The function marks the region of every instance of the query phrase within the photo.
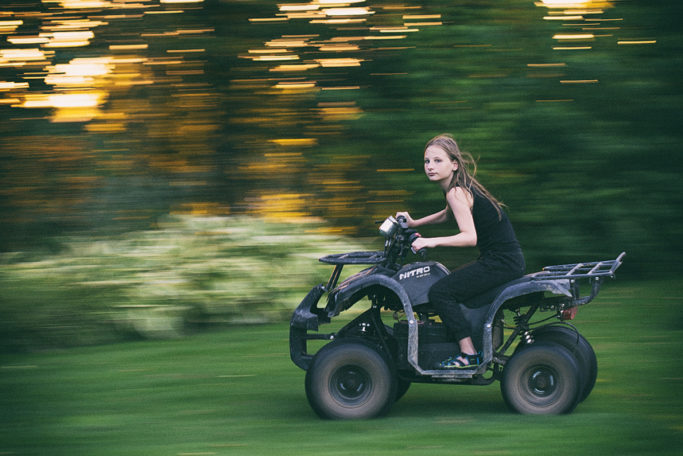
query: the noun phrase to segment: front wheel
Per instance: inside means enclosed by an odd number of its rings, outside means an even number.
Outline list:
[[[397,401],[403,397],[410,387],[411,386],[411,382],[407,380],[401,379],[399,378],[397,381],[396,397],[395,400]]]
[[[501,383],[501,391],[504,399],[510,408],[522,414],[559,414],[571,412],[577,405],[582,388],[576,359],[566,348],[558,344],[538,342],[513,355],[505,366]]]
[[[330,344],[320,349],[306,375],[306,394],[312,408],[320,417],[332,419],[360,419],[376,417],[387,412],[396,398],[396,380],[388,360],[382,353],[360,342],[343,342]]]

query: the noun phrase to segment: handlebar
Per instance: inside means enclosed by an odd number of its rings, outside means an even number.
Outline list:
[[[422,258],[426,258],[427,250],[425,247],[417,251],[412,247],[413,242],[418,238],[421,237],[420,233],[412,229],[408,226],[406,218],[403,216],[399,216],[395,219],[404,234],[407,235],[407,242],[410,246],[411,251]],[[394,217],[390,217],[388,220]]]
[[[414,254],[418,255],[422,258],[425,259],[427,254],[427,248],[423,248],[416,251],[412,246],[413,242],[418,238],[421,237],[420,233],[414,231],[409,235],[408,240],[411,245],[411,250]]]

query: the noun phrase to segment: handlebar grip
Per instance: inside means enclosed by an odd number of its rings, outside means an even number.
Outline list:
[[[407,223],[407,219],[403,216],[398,216],[396,219],[397,221],[403,229],[404,229],[408,228]]]
[[[419,255],[422,259],[426,258],[427,250],[426,248],[423,248],[417,251],[414,250],[411,245],[411,250],[414,254]],[[409,237],[409,241],[412,245],[415,239],[421,237],[420,233],[416,232],[413,232]]]

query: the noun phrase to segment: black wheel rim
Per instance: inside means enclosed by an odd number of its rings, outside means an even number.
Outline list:
[[[334,372],[330,379],[330,390],[335,398],[340,401],[351,404],[361,402],[370,394],[372,387],[372,380],[366,370],[361,367],[352,365],[347,365],[341,367]]]
[[[548,397],[555,393],[557,389],[557,373],[552,369],[547,366],[536,366],[528,371],[527,381],[528,391],[533,395],[537,397]]]

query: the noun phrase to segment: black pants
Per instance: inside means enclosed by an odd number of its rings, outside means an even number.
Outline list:
[[[429,300],[444,323],[450,334],[456,341],[472,336],[472,330],[470,324],[465,318],[458,304],[486,291],[522,276],[525,271],[525,264],[523,255],[521,251],[501,253],[485,253],[476,261],[453,271],[447,276],[435,283],[429,291]]]

